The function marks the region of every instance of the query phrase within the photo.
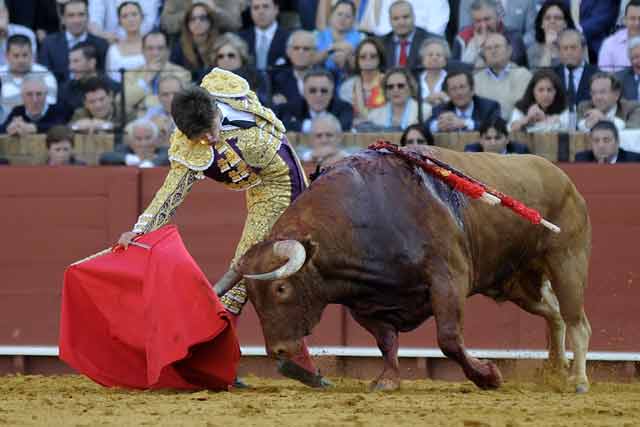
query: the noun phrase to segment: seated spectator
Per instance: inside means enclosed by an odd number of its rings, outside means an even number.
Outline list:
[[[206,3],[212,10],[215,18],[215,22],[220,24],[220,32],[234,31],[238,31],[242,26],[241,12],[248,6],[248,0],[196,0],[195,2]],[[186,12],[190,8],[194,2],[193,0],[165,0],[160,19],[161,27],[169,35],[171,39],[178,39]]]
[[[360,2],[355,1],[358,6],[358,27],[361,31],[378,36],[383,36],[391,31],[393,26],[391,9],[397,2],[397,0],[389,0],[365,1],[361,0]],[[413,19],[415,26],[425,30],[431,34],[439,36],[443,36],[450,18],[450,10],[449,1],[445,0],[430,0],[427,4],[422,0],[409,0],[405,2],[410,5],[413,12]],[[318,14],[322,13],[325,17],[320,19],[318,23],[326,22],[326,18],[329,5],[322,9],[322,5],[318,7]],[[331,3],[331,0],[326,0],[327,4]],[[317,27],[324,28],[324,25]]]
[[[509,130],[513,132],[523,131],[530,132],[545,132],[566,131],[570,130],[570,118],[566,100],[566,95],[559,79],[555,72],[547,69],[540,69],[534,73],[525,91],[524,95],[515,105],[509,124]]]
[[[419,74],[419,86],[422,99],[432,107],[434,107],[450,100],[442,88],[447,73],[446,69],[451,53],[449,47],[445,40],[438,38],[429,38],[424,41],[420,49],[420,55],[422,64],[424,71]]]
[[[304,78],[304,96],[302,100],[296,100],[279,105],[276,109],[276,112],[283,122],[287,130],[306,133],[309,133],[311,129],[311,120],[317,115],[324,112],[328,112],[337,117],[340,122],[343,129],[350,130],[352,126],[353,118],[353,110],[351,106],[337,98],[334,93],[335,85],[333,75],[325,70],[320,69],[307,72]]]
[[[120,18],[119,8],[123,2],[122,0],[88,0],[89,22],[89,28],[91,33],[107,40],[112,44],[117,43],[119,39],[124,39],[127,35],[128,30],[123,23]],[[141,18],[142,18],[140,31],[143,35],[152,30],[155,26],[158,18],[159,6],[160,0],[133,0],[139,5]]]
[[[594,75],[591,80],[591,100],[582,102],[578,107],[578,129],[584,132],[588,132],[596,123],[602,120],[607,120],[613,122],[620,131],[626,128],[640,128],[640,103],[621,99],[621,83],[614,75],[600,72]]]
[[[502,33],[509,41],[512,48],[511,56],[511,60],[515,63],[522,66],[526,66],[526,51],[522,37],[518,32],[504,28],[502,21],[498,18],[496,0],[474,0],[471,5],[472,25],[463,29],[454,40],[453,47],[453,57],[467,63],[473,64],[477,68],[481,68],[485,66],[484,60],[480,54],[488,34],[496,32]]]
[[[74,145],[74,136],[72,131],[67,126],[61,125],[55,125],[49,129],[46,135],[47,159],[46,164],[49,166],[65,166],[69,165],[80,166],[86,165],[86,163],[75,158],[73,151]]]
[[[364,37],[361,33],[354,28],[356,9],[354,3],[350,0],[338,0],[331,8],[328,28],[317,33],[316,40],[316,48],[317,50],[314,61],[335,74],[338,83],[344,80],[349,71],[350,66],[349,61],[358,45]]]
[[[531,73],[525,67],[520,67],[510,62],[511,48],[506,38],[501,33],[493,33],[487,36],[483,49],[483,54],[487,67],[476,72],[474,76],[476,94],[499,102],[502,112],[502,116],[505,120],[509,119],[515,104],[522,96],[531,77]]]
[[[201,75],[210,69],[212,65],[213,56],[213,46],[219,34],[218,27],[215,16],[211,8],[205,4],[200,2],[195,2],[188,8],[184,17],[180,38],[173,46],[170,57],[170,62],[189,70],[192,74],[192,79],[195,80]]]
[[[320,168],[326,167],[340,160],[348,155],[344,149],[342,149],[343,133],[340,123],[336,117],[329,113],[321,113],[313,119],[311,126],[309,149],[301,154],[300,159],[304,162],[310,162],[315,164]]]
[[[23,78],[21,89],[22,105],[15,106],[11,111],[7,118],[0,128],[0,133],[6,133],[12,136],[21,136],[38,133],[46,133],[48,129],[57,124],[62,124],[66,123],[67,119],[63,109],[54,104],[50,104],[47,100],[47,86],[42,75],[38,74],[28,74]]]
[[[39,52],[38,62],[53,72],[58,82],[62,83],[69,78],[69,66],[68,57],[70,48],[81,42],[88,42],[94,45],[97,51],[97,67],[100,72],[104,72],[105,68],[105,59],[108,46],[108,42],[104,39],[88,33],[88,17],[87,0],[68,0],[65,2],[61,2],[61,7],[62,21],[65,31],[49,34],[42,42]]]
[[[523,34],[524,43],[527,48],[534,42],[534,32],[536,16],[538,9],[536,6],[537,0],[497,0],[497,5],[499,9],[499,16],[501,16],[505,27]],[[458,31],[461,29],[471,25],[470,7],[472,0],[460,0],[459,10]]]
[[[0,2],[0,3],[0,65],[5,65],[7,62],[6,56],[7,44],[7,39],[13,35],[20,34],[29,38],[31,45],[33,56],[37,56],[37,44],[35,34],[30,28],[10,22],[9,11],[4,1]]]
[[[565,30],[558,36],[558,42],[560,58],[560,64],[553,68],[560,80],[567,96],[567,101],[570,111],[575,112],[579,103],[589,99],[589,87],[592,76],[598,72],[598,67],[585,63],[586,53],[586,41],[581,33],[576,30]]]
[[[65,82],[59,87],[58,96],[59,102],[70,117],[76,109],[82,107],[84,101],[83,84],[86,79],[99,76],[97,70],[97,52],[95,46],[86,42],[80,42],[73,47],[69,53],[69,65],[71,73],[71,78]],[[100,76],[107,84],[111,92],[115,94],[121,91],[121,85],[110,78],[106,74]]]
[[[261,71],[266,71],[271,67],[284,65],[286,62],[286,45],[290,32],[278,25],[277,19],[280,11],[278,0],[250,0],[250,15],[253,25],[249,28],[239,32],[239,34],[246,42],[249,48],[250,55],[256,59],[256,68]]]
[[[540,9],[535,20],[535,41],[528,49],[527,53],[529,69],[533,69],[558,65],[560,63],[558,47],[558,35],[566,29],[575,29],[575,25],[570,12],[564,0],[547,0]]]
[[[587,42],[588,46],[588,59],[590,63],[597,64],[598,52],[604,39],[609,35],[614,28],[617,18],[620,4],[620,0],[569,0],[570,8],[573,19],[577,27],[579,27]]]
[[[594,162],[602,164],[612,164],[628,162],[640,162],[640,154],[626,151],[619,147],[619,134],[615,125],[609,121],[604,120],[596,123],[591,129],[589,135],[589,141],[592,149],[576,153],[575,158],[575,162]]]
[[[400,146],[423,145],[433,145],[435,144],[433,136],[422,124],[414,124],[407,127],[402,134],[400,140]]]
[[[166,34],[159,31],[153,31],[146,34],[142,40],[145,63],[143,66],[136,70],[126,73],[124,85],[125,95],[125,102],[127,114],[135,111],[144,112],[149,108],[158,104],[158,83],[161,76],[167,74],[174,74],[185,83],[191,82],[191,73],[182,67],[173,63],[168,61],[168,42]]]
[[[145,61],[142,51],[141,33],[142,15],[142,9],[140,5],[137,1],[124,1],[117,7],[118,21],[126,34],[116,42],[110,45],[106,57],[106,68],[109,76],[114,80],[118,82],[122,81],[121,69],[126,71],[136,69],[144,65]]]
[[[436,106],[433,110],[432,115],[427,123],[427,127],[432,133],[462,131],[474,131],[478,129],[481,123],[500,115],[500,105],[495,101],[475,95],[473,78],[470,72],[465,70],[451,70],[446,77],[443,87],[449,98],[449,102]]]
[[[143,118],[139,118],[127,124],[125,128],[125,145],[124,150],[105,153],[100,157],[99,163],[102,165],[110,165],[133,166],[143,168],[168,165],[169,161],[166,153],[166,149],[158,146],[159,129],[154,123]]]
[[[622,98],[633,101],[640,101],[640,95],[638,83],[640,80],[640,36],[629,39],[628,45],[628,53],[631,67],[617,73],[616,76],[622,83]]]
[[[44,66],[34,63],[31,48],[31,44],[28,38],[22,35],[14,35],[9,38],[7,42],[7,56],[8,64],[0,66],[0,78],[2,85],[0,90],[1,94],[0,106],[2,107],[2,115],[1,120],[4,121],[11,110],[22,103],[21,92],[21,88],[25,75],[32,73],[36,73],[41,75],[47,87],[47,102],[51,104],[55,104],[57,99],[57,83],[55,78]]]
[[[367,120],[368,115],[371,110],[383,106],[385,103],[384,92],[382,86],[382,80],[384,76],[384,53],[381,45],[375,38],[367,38],[360,43],[355,52],[355,60],[354,75],[345,80],[340,86],[338,92],[340,99],[347,103],[352,104],[354,113],[354,124],[358,124]]]
[[[383,78],[382,84],[384,97],[387,101],[383,106],[370,110],[367,120],[377,127],[389,131],[401,131],[405,129],[410,125],[415,124],[419,122],[418,113],[418,103],[416,99],[417,92],[415,80],[406,68],[395,67],[386,72]],[[429,117],[431,113],[431,108],[426,104],[426,110],[423,117]]]
[[[159,145],[169,145],[169,139],[175,127],[175,123],[171,114],[171,107],[173,99],[176,93],[183,89],[184,85],[182,81],[174,75],[168,74],[160,78],[159,83],[159,94],[158,92],[159,105],[149,108],[145,114],[144,118],[155,123],[159,130]]]
[[[628,41],[635,37],[640,36],[640,0],[632,0],[626,6],[624,10],[624,27],[605,39],[598,55],[598,65],[601,70],[612,72],[618,72],[631,65],[629,60],[628,51]]]
[[[480,135],[480,142],[476,143],[467,144],[464,149],[465,152],[490,152],[498,154],[526,154],[531,153],[525,144],[510,141],[508,137],[509,134],[506,121],[500,117],[496,117],[481,124],[479,131]]]
[[[415,11],[411,2],[404,0],[398,0],[391,4],[389,8],[389,12],[391,27],[391,31],[380,38],[383,45],[387,69],[397,66],[406,67],[412,70],[416,69],[420,64],[419,51],[423,41],[428,38],[439,36],[424,30],[416,25],[415,16]]]
[[[315,37],[313,33],[305,30],[297,30],[292,33],[287,42],[286,54],[291,65],[290,67],[284,66],[280,69],[275,70],[272,76],[272,102],[266,105],[276,105],[283,104],[287,102],[300,101],[303,97],[303,81],[305,73],[311,69],[313,62],[313,52],[315,48]]]
[[[109,86],[104,79],[97,77],[93,77],[84,81],[83,88],[84,102],[84,106],[77,109],[71,118],[71,129],[77,132],[92,134],[97,133],[111,133],[123,123],[122,113],[119,104],[114,102],[114,95]]]

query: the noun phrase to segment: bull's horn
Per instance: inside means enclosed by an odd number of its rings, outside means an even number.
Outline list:
[[[273,252],[276,256],[288,258],[287,263],[272,272],[252,275],[245,274],[244,277],[250,279],[266,281],[285,278],[294,274],[301,268],[305,261],[306,257],[306,251],[303,245],[296,240],[288,240],[284,241],[278,241],[273,246]]]

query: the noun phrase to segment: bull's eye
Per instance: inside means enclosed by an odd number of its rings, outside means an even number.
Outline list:
[[[291,294],[291,287],[288,283],[285,282],[276,284],[274,291],[277,297],[281,300],[285,300],[289,298]]]
[[[286,286],[283,284],[279,284],[277,288],[277,292],[282,295],[284,295],[286,292]]]

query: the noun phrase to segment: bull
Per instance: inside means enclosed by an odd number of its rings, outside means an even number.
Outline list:
[[[590,250],[591,229],[585,201],[567,176],[559,168],[541,157],[526,155],[509,156],[486,153],[463,153],[428,147],[430,154],[496,189],[521,200],[562,229],[559,234],[529,223],[509,210],[470,200],[396,155],[369,150],[343,160],[322,174],[280,217],[266,240],[252,247],[238,263],[237,269],[246,278],[248,294],[262,324],[268,355],[283,360],[298,352],[302,338],[310,334],[328,304],[343,304],[355,320],[373,335],[385,361],[383,371],[370,385],[375,390],[393,390],[400,386],[398,357],[399,333],[413,330],[433,315],[436,321],[438,345],[445,355],[459,364],[468,379],[482,389],[499,387],[503,379],[495,363],[474,358],[465,349],[462,331],[465,298],[479,293],[498,301],[511,301],[530,313],[544,317],[548,331],[549,365],[563,373],[570,367],[565,354],[565,337],[567,333],[575,355],[569,378],[577,392],[587,392],[586,357],[591,330],[583,305]]]

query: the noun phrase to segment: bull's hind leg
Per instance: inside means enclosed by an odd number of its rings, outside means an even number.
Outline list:
[[[571,369],[571,381],[575,383],[576,392],[586,392],[590,388],[586,372],[586,359],[591,332],[591,328],[584,310],[584,290],[586,286],[588,263],[588,249],[572,253],[559,253],[551,254],[548,258],[548,266],[551,279],[551,284],[558,301],[561,315],[566,324],[567,332],[574,354],[574,358]]]
[[[547,334],[549,353],[549,361],[553,369],[560,371],[564,371],[570,366],[566,357],[565,344],[566,326],[560,312],[559,304],[549,281],[536,274],[532,277],[533,281],[524,283],[514,287],[512,291],[508,296],[509,300],[515,303],[528,312],[545,318],[547,325]],[[542,282],[541,288],[537,289],[539,283]],[[530,285],[532,288],[527,291],[526,287]]]
[[[355,320],[375,337],[377,345],[382,353],[384,361],[384,366],[383,371],[370,385],[370,390],[375,391],[389,391],[398,389],[400,386],[400,377],[398,355],[399,344],[397,331],[393,326],[386,324],[377,322],[370,319],[365,319],[352,314]]]
[[[489,361],[481,361],[469,355],[464,346],[461,330],[464,299],[465,295],[460,295],[459,289],[454,282],[440,281],[431,285],[431,299],[433,311],[436,320],[438,344],[445,355],[459,363],[468,379],[474,382],[479,387],[485,389],[500,387],[502,379],[500,372],[495,364]]]

